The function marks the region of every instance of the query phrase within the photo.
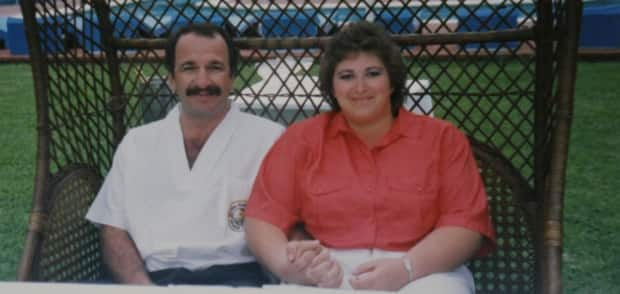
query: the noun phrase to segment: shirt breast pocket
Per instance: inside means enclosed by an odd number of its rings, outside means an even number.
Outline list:
[[[409,197],[432,198],[437,194],[437,188],[435,184],[431,181],[429,179],[413,177],[396,177],[388,179],[388,185],[391,190],[397,193],[404,193],[409,195]]]
[[[418,230],[426,231],[432,229],[435,223],[438,218],[440,206],[438,199],[438,188],[436,184],[429,179],[412,177],[397,177],[388,179],[388,193],[385,201],[387,209],[395,217],[401,220],[403,225],[419,228]]]
[[[342,195],[342,192],[348,189],[351,184],[347,181],[322,180],[312,182],[309,190],[311,195],[314,197],[337,197]]]
[[[303,212],[308,219],[308,225],[313,226],[318,226],[324,228],[329,227],[333,229],[338,226],[346,224],[346,219],[352,217],[351,208],[352,210],[352,203],[355,203],[354,194],[352,190],[352,182],[344,180],[335,180],[332,178],[312,181],[308,190],[308,205],[304,205],[307,209]]]

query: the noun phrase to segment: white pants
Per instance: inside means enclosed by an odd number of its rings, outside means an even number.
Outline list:
[[[475,293],[475,288],[472,273],[463,265],[452,271],[432,274],[416,280],[412,282],[400,289],[399,293],[416,294],[422,293],[469,294]],[[375,249],[360,249],[342,250],[330,249],[330,255],[341,264],[344,273],[343,282],[340,288],[347,289],[351,289],[349,282],[352,273],[356,267],[363,263],[380,258],[399,258],[403,256],[404,252],[398,252]]]

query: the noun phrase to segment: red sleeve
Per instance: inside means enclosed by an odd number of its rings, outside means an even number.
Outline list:
[[[280,228],[286,235],[292,226],[300,220],[300,208],[299,179],[298,175],[299,168],[304,165],[301,155],[305,154],[301,138],[295,134],[294,127],[289,127],[282,136],[278,139],[264,158],[254,183],[248,202],[245,213],[246,216],[262,220]]]
[[[440,157],[439,161],[440,195],[441,214],[437,226],[457,226],[466,228],[481,233],[485,240],[476,256],[482,256],[487,254],[495,248],[495,233],[490,218],[487,201],[487,197],[481,177],[467,138],[456,128],[451,125],[444,129],[441,136]]]

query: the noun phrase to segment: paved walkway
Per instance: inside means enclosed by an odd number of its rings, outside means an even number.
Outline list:
[[[21,16],[20,6],[18,5],[0,5],[0,16]]]

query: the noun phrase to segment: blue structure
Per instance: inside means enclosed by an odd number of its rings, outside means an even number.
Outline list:
[[[582,15],[580,39],[579,44],[581,48],[620,48],[620,5],[606,5],[602,6],[585,7]]]
[[[90,10],[81,15],[75,15],[72,21],[73,25],[67,26],[68,32],[66,33],[73,35],[80,47],[89,52],[96,52],[101,51],[101,33],[99,29],[98,17],[94,11]],[[141,22],[139,13],[132,16],[129,12],[122,12],[117,16],[111,15],[111,21],[114,28],[114,36],[117,37],[129,38],[138,36],[140,32],[144,30],[144,26],[146,22]]]
[[[158,24],[152,29],[154,36],[160,37],[164,37],[167,33],[171,33],[186,25],[190,23],[204,23],[208,21],[214,24],[219,26],[223,26],[225,22],[223,18],[218,14],[209,15],[209,12],[204,13],[200,13],[196,10],[187,12],[186,10],[181,13],[178,11],[172,11],[166,14],[162,20],[161,24]]]
[[[355,8],[323,8],[321,12],[325,14],[328,17],[330,22],[339,26],[347,22],[356,22],[367,18],[367,16],[371,14],[366,7],[357,7]]]
[[[6,38],[7,30],[7,22],[8,18],[4,17],[0,17],[0,42],[4,42]]]
[[[510,7],[506,7],[495,11],[489,8],[476,9],[473,16],[468,10],[462,10],[458,11],[457,15],[459,19],[459,26],[457,30],[459,32],[481,32],[497,30],[514,29],[518,27],[517,20],[521,14]],[[494,49],[500,46],[500,43],[496,42],[488,42],[481,45],[488,49]],[[481,44],[466,44],[465,49],[478,49]],[[507,42],[505,46],[509,48],[514,48],[517,46],[517,42]]]
[[[111,20],[116,37],[130,38],[137,37],[163,37],[189,22],[198,23],[209,21],[220,26],[226,26],[239,36],[250,30],[253,37],[256,33],[264,37],[311,37],[332,33],[346,22],[351,22],[367,19],[382,25],[392,34],[411,33],[417,32],[420,26],[418,18],[422,20],[432,16],[442,18],[453,17],[454,10],[446,5],[425,8],[415,7],[384,7],[380,10],[370,11],[364,7],[351,8],[347,7],[324,8],[320,11],[309,9],[299,11],[275,8],[263,14],[248,10],[222,10],[214,11],[209,7],[198,8],[188,5],[181,11],[157,5],[147,12],[143,6],[134,4],[122,6],[123,11],[112,11]],[[45,41],[44,52],[48,53],[63,52],[66,37],[73,37],[79,46],[89,52],[101,51],[101,37],[97,16],[93,9],[79,14],[59,16],[53,26],[40,33]],[[585,4],[581,25],[580,48],[620,48],[620,5],[615,2],[611,4],[592,1]],[[518,28],[518,20],[522,12],[508,5],[496,11],[490,7],[480,7],[473,11],[462,6],[456,9],[456,16],[459,21],[458,32],[479,32]],[[23,21],[20,17],[0,17],[0,39],[12,54],[28,54]],[[520,43],[516,42],[499,43],[495,42],[480,44],[476,43],[466,44],[465,49],[478,49],[482,46],[488,49],[495,49],[501,46],[514,49]]]
[[[11,54],[18,55],[28,55],[29,53],[25,31],[25,27],[23,19],[18,17],[8,17],[6,23],[5,44]],[[41,39],[44,40],[42,47],[43,54],[56,53],[64,51],[64,45],[62,41],[64,38],[64,33],[61,26],[63,22],[61,17],[58,17],[56,21],[50,21],[47,23],[54,23],[54,26],[45,26],[45,28],[40,34]],[[43,23],[43,19],[37,19],[38,23]]]
[[[16,55],[28,55],[28,48],[26,39],[25,32],[24,22],[22,18],[8,17],[7,22],[6,46],[11,54]]]
[[[381,25],[388,31],[393,34],[415,33],[419,27],[419,23],[416,19],[413,12],[409,9],[405,7],[397,8],[386,10],[379,12],[375,21],[377,23]]]
[[[313,13],[305,11],[303,13],[295,11],[285,10],[287,11],[279,10],[274,10],[265,15],[262,16],[262,21],[260,25],[260,34],[264,37],[311,37],[318,36],[319,32],[319,27],[316,23],[316,18],[313,22]]]
[[[76,15],[72,22],[74,26],[69,26],[69,31],[68,33],[73,35],[78,45],[79,46],[86,51],[91,52],[96,52],[101,50],[100,44],[101,44],[101,35],[99,30],[97,26],[98,25],[98,21],[97,17],[92,10],[87,12],[83,15]]]

